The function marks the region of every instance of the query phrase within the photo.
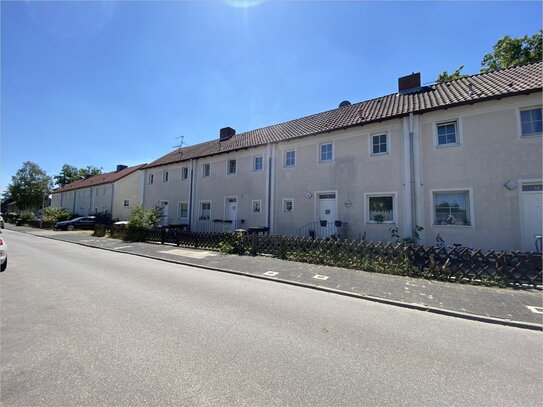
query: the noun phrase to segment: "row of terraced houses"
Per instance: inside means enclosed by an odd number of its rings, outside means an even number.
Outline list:
[[[230,126],[220,130],[217,139],[173,151],[148,164],[132,167],[119,166],[116,171],[72,183],[53,192],[52,206],[63,207],[81,215],[106,212],[121,220],[127,219],[136,204],[141,203],[147,208],[158,206],[163,209],[163,225],[182,224],[196,231],[211,231],[220,228],[261,228],[275,234],[391,241],[390,228],[395,225],[403,236],[411,236],[416,227],[424,228],[419,233],[422,243],[433,244],[438,233],[448,241],[483,249],[509,249],[533,250],[535,240],[542,230],[542,62],[471,76],[443,83],[422,87],[419,73],[399,78],[397,93],[357,103],[344,102],[336,109],[238,134]]]

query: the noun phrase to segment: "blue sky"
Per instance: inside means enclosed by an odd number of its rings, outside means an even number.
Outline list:
[[[195,2],[1,2],[1,119],[0,190],[4,190],[15,172],[28,160],[36,162],[53,177],[65,163],[81,167],[94,165],[109,173],[118,164],[131,165],[150,162],[171,151],[182,134],[186,143],[193,144],[217,138],[221,127],[230,126],[241,132],[335,108],[343,100],[357,102],[395,92],[397,88],[397,77],[420,71],[424,83],[433,81],[442,70],[452,71],[463,63],[465,73],[478,73],[483,56],[501,36],[532,35],[541,28],[542,2],[290,2],[257,1],[250,7],[240,7],[241,2],[232,0]]]

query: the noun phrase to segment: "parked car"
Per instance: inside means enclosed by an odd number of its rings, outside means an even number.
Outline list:
[[[0,237],[0,271],[5,271],[7,267],[7,244],[6,240],[2,237]]]
[[[80,217],[67,221],[62,221],[55,223],[54,227],[55,229],[66,230],[71,231],[77,229],[94,229],[96,222],[96,216],[88,216],[86,217]]]
[[[5,228],[5,224],[2,216],[0,216],[0,228],[3,229]]]

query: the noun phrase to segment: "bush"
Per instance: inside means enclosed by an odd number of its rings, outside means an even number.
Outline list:
[[[128,229],[149,229],[158,225],[162,216],[161,208],[155,207],[147,211],[142,204],[138,204],[132,211],[130,217],[128,221]]]
[[[71,212],[68,210],[63,208],[51,207],[46,207],[48,208],[44,208],[44,211],[43,220],[47,222],[55,222],[69,220],[71,216]]]
[[[224,240],[219,243],[219,250],[224,253],[230,254],[234,254],[243,255],[249,253],[250,246],[246,235],[242,232],[234,232],[226,235]]]

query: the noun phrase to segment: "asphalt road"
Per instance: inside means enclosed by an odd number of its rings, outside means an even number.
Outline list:
[[[99,250],[8,231],[3,235],[9,242],[9,269],[0,275],[1,318],[0,345],[0,402],[2,406],[33,406],[258,405],[391,405],[462,405],[517,406],[539,405],[543,397],[543,335],[539,332],[475,322],[373,303],[301,288]]]

